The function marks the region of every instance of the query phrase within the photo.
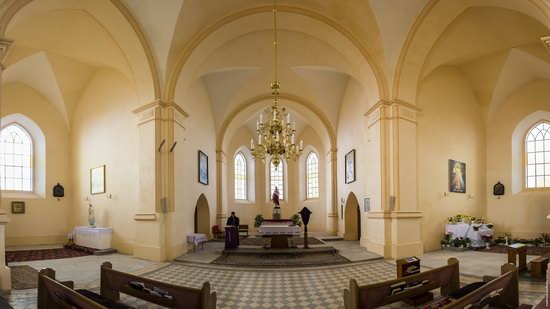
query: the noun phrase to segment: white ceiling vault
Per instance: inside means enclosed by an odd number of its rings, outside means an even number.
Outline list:
[[[515,90],[533,80],[550,78],[550,56],[539,39],[550,36],[550,4],[548,0],[519,1],[515,0],[322,0],[279,0],[279,80],[284,94],[297,97],[318,109],[322,119],[288,101],[289,106],[300,127],[323,125],[338,128],[339,115],[351,82],[360,87],[365,99],[361,113],[380,100],[402,99],[414,104],[416,91],[424,78],[440,66],[457,66],[468,79],[487,118]],[[26,1],[4,0],[0,2],[0,24],[5,38],[15,40],[14,45],[6,60],[3,83],[21,83],[38,91],[54,105],[70,127],[72,116],[82,93],[95,71],[107,68],[115,70],[134,83],[141,106],[156,99],[173,99],[182,106],[191,102],[179,102],[175,99],[199,83],[204,87],[208,103],[218,132],[245,102],[270,93],[269,84],[273,80],[272,17],[272,0],[30,0]],[[248,106],[239,119],[241,127],[253,128],[256,114],[265,107],[266,102]],[[10,17],[8,9],[18,3],[25,4]],[[152,55],[155,68],[151,68],[148,54]],[[119,6],[127,7],[126,14]]]

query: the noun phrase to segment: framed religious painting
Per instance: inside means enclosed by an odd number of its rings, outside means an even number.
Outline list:
[[[345,182],[346,184],[354,182],[356,180],[355,161],[355,149],[353,149],[345,155]]]
[[[208,185],[209,181],[208,177],[209,173],[208,168],[208,157],[206,154],[199,150],[198,153],[198,179],[199,183],[206,185]]]
[[[462,193],[466,193],[466,165],[465,163],[449,159],[448,173],[449,175],[449,192]]]
[[[101,165],[90,170],[90,194],[99,194],[104,193],[106,192],[105,183],[105,165]]]

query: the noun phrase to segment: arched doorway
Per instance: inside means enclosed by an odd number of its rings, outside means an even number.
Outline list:
[[[210,239],[210,214],[209,205],[207,200],[204,194],[201,194],[197,201],[195,210],[194,219],[194,232],[204,234]]]
[[[344,240],[359,240],[361,233],[361,219],[360,212],[359,203],[354,193],[350,192],[346,201],[344,213],[345,224],[344,231]]]

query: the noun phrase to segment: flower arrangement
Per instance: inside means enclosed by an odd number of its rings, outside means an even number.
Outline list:
[[[444,233],[443,238],[441,240],[441,245],[446,247],[450,247],[451,243],[452,233],[451,233],[447,232],[449,233]]]
[[[261,214],[257,214],[255,218],[254,227],[260,227],[264,219],[262,215]]]
[[[296,226],[296,225],[301,227],[302,226],[302,222],[300,216],[296,213],[291,216],[292,224],[292,225]]]
[[[456,215],[448,218],[448,222],[452,224],[457,223],[463,223],[476,224],[480,225],[485,223],[485,218],[483,217],[477,217],[464,214],[458,214]]]

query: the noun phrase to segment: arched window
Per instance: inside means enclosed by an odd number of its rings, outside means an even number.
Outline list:
[[[525,184],[527,188],[541,188],[550,187],[550,124],[547,122],[541,122],[533,127],[527,134],[525,140],[526,164],[525,168],[526,174]]]
[[[310,199],[313,198],[319,198],[319,160],[317,155],[315,152],[311,152],[308,156],[306,160],[306,180],[307,188],[306,192],[307,192],[306,198]]]
[[[20,126],[15,124],[12,124],[7,126],[0,131],[0,189],[11,191],[33,191],[33,176],[32,165],[33,157],[32,140],[28,132]]]
[[[246,178],[247,171],[246,160],[243,154],[240,152],[236,154],[234,162],[234,171],[235,193],[235,200],[247,200],[247,176]]]
[[[282,200],[284,199],[284,166],[283,162],[280,162],[277,168],[275,166],[271,160],[270,167],[270,197],[271,199],[271,195],[274,191],[274,190],[276,186],[279,192],[279,199]]]

